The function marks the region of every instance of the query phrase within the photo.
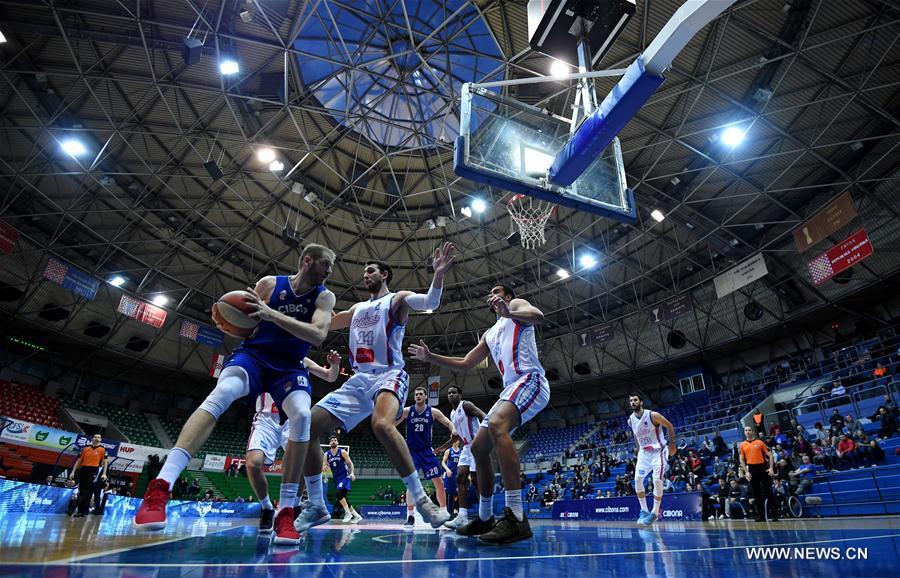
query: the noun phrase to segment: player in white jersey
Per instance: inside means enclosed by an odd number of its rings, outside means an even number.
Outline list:
[[[275,510],[268,494],[268,484],[262,467],[273,464],[279,446],[286,450],[290,425],[288,418],[280,424],[280,415],[276,402],[269,393],[264,392],[257,397],[256,408],[246,449],[245,460],[248,480],[261,504],[261,515],[259,525],[259,534],[267,534],[272,532]],[[309,358],[303,358],[303,365],[310,374],[331,383],[336,381],[340,368],[340,355],[332,349],[327,357],[329,368],[325,368]]]
[[[451,385],[448,389],[448,401],[452,409],[450,419],[456,432],[456,437],[464,444],[459,459],[456,476],[457,484],[457,495],[459,502],[459,510],[456,517],[452,520],[447,522],[445,526],[452,529],[458,529],[468,524],[468,496],[469,478],[477,488],[476,472],[477,468],[471,450],[471,446],[476,434],[481,429],[481,423],[485,418],[485,413],[471,402],[462,400],[462,389],[456,385]]]
[[[631,393],[628,401],[633,412],[629,417],[629,424],[634,435],[637,457],[634,484],[641,510],[637,524],[648,526],[658,519],[663,495],[664,477],[668,467],[668,459],[676,454],[674,425],[660,414],[649,410],[644,410],[642,398],[639,393]],[[653,480],[654,505],[651,511],[647,507],[645,481],[646,477],[652,474]],[[663,427],[668,431],[668,437],[662,432]]]
[[[504,387],[499,399],[484,418],[470,448],[479,471],[478,482],[480,497],[478,517],[456,531],[459,535],[478,536],[480,541],[490,544],[506,544],[533,537],[523,509],[521,492],[520,461],[511,437],[513,431],[536,416],[549,402],[550,388],[538,358],[535,337],[535,325],[543,321],[543,313],[524,299],[516,299],[512,289],[504,284],[493,288],[487,301],[497,316],[497,321],[482,337],[478,344],[462,358],[441,356],[431,352],[424,342],[409,347],[409,353],[420,360],[456,369],[471,369],[491,354],[503,377]],[[504,516],[495,523],[492,504],[494,477],[489,453],[496,447],[506,498]]]
[[[331,324],[332,331],[348,328],[351,362],[355,373],[341,387],[327,395],[314,406],[312,413],[311,435],[313,440],[338,427],[348,432],[370,415],[373,432],[402,478],[424,520],[437,529],[449,518],[449,514],[432,503],[424,491],[409,450],[394,421],[400,417],[408,391],[409,376],[404,370],[402,342],[410,309],[421,311],[435,310],[439,307],[444,275],[454,261],[453,246],[449,241],[435,251],[433,260],[434,278],[427,294],[419,294],[408,291],[391,292],[387,284],[393,280],[391,267],[384,263],[369,260],[363,270],[363,279],[371,299],[354,304],[349,310],[334,315]],[[305,471],[310,505],[304,509],[296,525],[297,530],[302,531],[330,520],[321,492],[322,452],[309,450]]]

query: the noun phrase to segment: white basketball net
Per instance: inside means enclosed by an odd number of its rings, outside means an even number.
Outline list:
[[[512,219],[518,227],[521,237],[521,244],[526,249],[532,249],[545,244],[545,226],[556,207],[555,204],[528,196],[516,194],[507,203],[508,211]]]

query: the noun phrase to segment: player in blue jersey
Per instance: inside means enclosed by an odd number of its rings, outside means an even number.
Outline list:
[[[442,469],[432,446],[432,432],[434,420],[442,424],[450,430],[452,436],[456,435],[452,423],[439,409],[431,407],[427,402],[428,398],[426,388],[422,386],[417,386],[414,391],[415,404],[405,408],[395,425],[400,425],[405,419],[406,423],[406,443],[411,455],[416,470],[422,473],[425,479],[433,481],[440,507],[446,508],[446,499],[445,490],[441,477]],[[413,515],[414,505],[411,494],[407,491],[407,526],[415,525]],[[442,448],[438,454],[444,453]]]
[[[267,276],[258,281],[247,304],[256,310],[250,315],[261,320],[252,336],[244,340],[227,359],[214,389],[186,422],[157,479],[152,480],[134,520],[134,527],[141,529],[163,529],[166,519],[165,510],[172,486],[195,453],[202,447],[212,432],[218,419],[238,399],[251,394],[254,398],[266,391],[290,421],[289,441],[283,464],[283,479],[278,510],[274,523],[276,544],[296,544],[300,538],[293,525],[293,512],[310,436],[310,380],[302,361],[311,347],[321,345],[329,330],[336,296],[322,285],[331,273],[335,255],[328,247],[312,244],[305,247],[300,256],[297,274],[289,276]],[[215,307],[213,317],[218,317]]]
[[[357,523],[363,519],[347,501],[347,496],[351,490],[351,482],[355,480],[354,465],[347,451],[338,447],[338,438],[335,434],[329,437],[329,449],[324,452],[324,459],[333,475],[336,491],[336,504],[340,504],[344,511],[344,515],[341,521],[345,523]]]
[[[331,325],[333,330],[349,329],[350,358],[354,373],[340,388],[328,394],[313,407],[311,435],[315,440],[326,432],[339,427],[348,432],[371,415],[372,430],[411,494],[422,517],[436,529],[448,519],[447,513],[431,503],[422,486],[409,451],[395,424],[402,412],[402,404],[407,396],[409,377],[404,368],[402,341],[410,311],[436,310],[440,304],[444,275],[454,261],[452,243],[446,243],[435,251],[433,263],[434,278],[426,295],[407,291],[391,292],[387,285],[394,280],[390,266],[382,262],[367,261],[361,273],[371,299],[354,304],[349,310],[334,315]],[[301,531],[330,520],[321,492],[322,453],[315,450],[306,457],[306,482],[311,504],[303,510],[296,527]]]
[[[447,511],[452,515],[456,514],[458,509],[457,493],[458,487],[457,479],[456,479],[459,461],[462,450],[460,448],[460,439],[457,437],[452,439],[452,446],[444,451],[441,463],[444,472],[443,481],[446,497]]]

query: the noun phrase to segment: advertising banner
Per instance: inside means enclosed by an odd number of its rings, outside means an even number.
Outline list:
[[[393,520],[400,522],[405,522],[407,515],[407,511],[405,506],[360,506],[360,513],[364,519]]]
[[[758,253],[719,275],[714,278],[714,284],[717,296],[720,299],[737,290],[767,275],[768,271],[764,257],[762,253]]]
[[[76,441],[77,434],[56,429],[40,425],[32,424],[26,444],[33,446],[52,449],[59,451],[65,449]]]
[[[0,439],[12,442],[28,442],[29,431],[33,425],[31,423],[4,416],[0,418]]]
[[[207,454],[204,459],[203,466],[203,471],[224,471],[226,466],[226,456]]]
[[[120,441],[114,440],[101,439],[101,444],[99,444],[105,448],[108,457],[115,457],[118,453]],[[78,435],[76,436],[75,443],[76,448],[79,453],[84,447],[91,445],[92,436]]]
[[[162,462],[169,452],[167,449],[157,448],[124,442],[119,443],[118,453],[119,457],[125,458],[141,462],[145,462],[149,460],[150,455],[157,455]]]
[[[441,380],[440,375],[436,375],[427,377],[428,395],[428,404],[433,407],[439,406],[440,396],[440,384]]]
[[[632,521],[636,520],[640,512],[640,507],[634,496],[627,497],[580,500],[565,500],[554,502],[552,510],[552,518],[559,520],[606,520],[617,521],[621,520]],[[664,494],[659,519],[666,520],[689,521],[698,521],[702,519],[702,498],[699,492]]]
[[[849,192],[844,192],[809,220],[794,231],[795,243],[799,252],[803,252],[851,222],[857,215],[857,210]]]

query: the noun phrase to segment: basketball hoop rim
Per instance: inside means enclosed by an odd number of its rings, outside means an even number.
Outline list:
[[[508,212],[513,219],[520,223],[541,223],[545,222],[550,218],[557,208],[555,204],[523,194],[517,193],[510,198],[506,203]],[[531,198],[540,203],[546,203],[550,206],[550,210],[542,213],[537,217],[527,217],[516,214],[515,209],[512,208],[514,203],[525,198]]]

